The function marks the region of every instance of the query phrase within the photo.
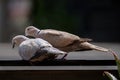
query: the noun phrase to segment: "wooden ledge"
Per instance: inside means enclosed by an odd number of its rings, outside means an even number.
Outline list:
[[[9,61],[0,61],[0,66],[33,66],[31,65],[38,66],[111,66],[116,65],[115,60],[49,60],[41,62],[36,62],[31,64],[30,62],[26,61],[19,60],[13,61],[15,60],[11,61],[13,60]]]

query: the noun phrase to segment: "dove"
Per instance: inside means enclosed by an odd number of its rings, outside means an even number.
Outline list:
[[[62,55],[67,53],[65,52],[53,47],[50,43],[40,38],[32,39],[30,39],[22,35],[18,35],[14,37],[13,36],[12,43],[14,49],[15,45],[19,46],[19,54],[22,58],[24,60],[30,61],[31,62],[42,61],[46,59],[53,59],[57,57],[58,55]]]
[[[69,53],[70,52],[77,51],[81,51],[94,50],[106,52],[110,51],[109,50],[105,48],[94,45],[88,42],[92,41],[92,39],[86,38],[82,38],[76,35],[63,31],[61,31],[53,29],[43,29],[41,30],[33,26],[29,26],[27,27],[26,27],[25,31],[25,35],[27,36],[31,36],[37,38],[41,38],[47,41],[56,48],[58,48],[58,49]],[[65,57],[68,55],[66,54],[64,57]]]

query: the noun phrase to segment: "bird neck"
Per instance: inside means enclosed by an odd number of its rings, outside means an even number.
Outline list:
[[[41,30],[37,31],[37,33],[35,35],[36,38],[40,33],[42,31]]]

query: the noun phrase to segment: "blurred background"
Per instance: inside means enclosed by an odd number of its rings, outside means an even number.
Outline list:
[[[93,42],[120,42],[120,17],[120,6],[116,0],[116,2],[111,0],[101,0],[103,1],[97,0],[0,0],[0,42],[10,42],[13,36],[20,34],[24,34],[24,30],[27,26],[32,25],[37,27],[40,29],[50,28],[55,29],[66,31],[77,35],[81,37],[86,37],[91,38],[95,41]]]
[[[0,0],[0,61],[5,60],[21,60],[21,58],[18,53],[18,49],[17,47],[14,51],[11,47],[10,43],[12,38],[16,35],[20,34],[24,34],[24,31],[26,27],[32,25],[38,27],[39,29],[43,29],[50,28],[69,32],[77,35],[81,37],[83,37],[92,38],[96,44],[97,45],[112,49],[118,52],[120,52],[120,30],[120,4],[115,0],[63,0]],[[35,80],[33,79],[39,80],[44,78],[44,80],[50,80],[50,78],[53,80],[57,80],[66,79],[71,80],[75,79],[88,80],[99,80],[97,79],[103,80],[102,77],[103,71],[99,72],[96,72],[91,70],[90,72],[86,70],[85,72],[84,72],[81,67],[82,73],[81,71],[72,73],[74,72],[73,71],[69,72],[61,71],[63,72],[42,72],[44,71],[36,72],[38,71],[33,72],[29,71],[24,73],[22,71],[18,71],[17,75],[13,70],[8,76],[8,71],[1,73],[1,70],[0,73],[1,77],[0,78],[3,80],[17,80],[15,79],[21,80],[19,79],[26,80]],[[105,54],[101,52],[94,51],[88,52],[78,52],[76,53],[74,52],[67,56],[67,60],[112,60],[114,59],[112,55],[110,54]],[[5,69],[6,66],[1,67],[1,64],[0,66],[0,70]],[[110,66],[104,68],[108,70],[107,68]],[[6,68],[9,69],[9,66]],[[8,62],[8,64],[12,64],[10,63]],[[113,70],[113,67],[112,69],[109,70]],[[25,71],[24,68],[23,71]],[[120,58],[120,53],[119,56]],[[20,63],[15,63],[18,64]],[[84,65],[83,68],[84,70]],[[93,67],[96,69],[94,66]],[[92,79],[90,78],[93,77]]]

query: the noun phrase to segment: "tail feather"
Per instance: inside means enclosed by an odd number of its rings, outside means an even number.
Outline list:
[[[91,49],[99,51],[108,52],[109,50],[105,48],[94,45],[87,42],[84,42],[80,44],[87,49]]]

